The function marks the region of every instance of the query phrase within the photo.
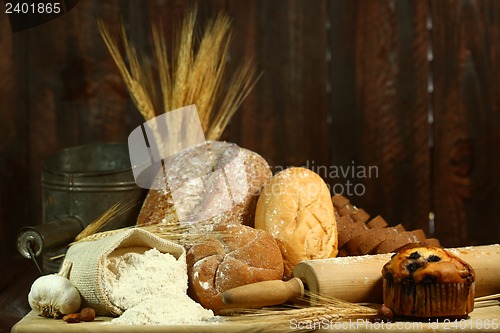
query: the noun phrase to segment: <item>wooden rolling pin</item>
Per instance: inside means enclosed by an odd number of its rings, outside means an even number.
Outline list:
[[[294,278],[286,282],[280,280],[260,282],[232,289],[223,293],[223,302],[232,307],[259,307],[280,304],[294,299],[303,295],[305,288],[314,294],[334,297],[355,303],[382,303],[382,276],[381,272],[383,265],[389,261],[392,254],[388,254],[357,256],[304,261],[298,264],[293,271]],[[476,275],[475,293],[477,297],[500,293],[500,245],[494,245],[456,248],[447,250],[464,260],[474,268]]]

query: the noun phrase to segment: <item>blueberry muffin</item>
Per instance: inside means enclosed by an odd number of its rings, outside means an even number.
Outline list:
[[[473,311],[474,299],[475,274],[473,268],[464,261],[443,249],[434,247],[419,247],[408,249],[393,255],[391,259],[382,269],[383,279],[383,288],[384,304],[393,310],[396,315],[402,316],[425,317],[459,317],[464,316]]]

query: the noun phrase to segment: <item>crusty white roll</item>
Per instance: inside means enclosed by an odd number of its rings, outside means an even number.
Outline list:
[[[322,178],[312,171],[304,168],[290,168],[277,173],[265,186],[258,200],[255,218],[255,227],[269,232],[277,241],[283,256],[284,264],[284,275],[285,279],[291,278],[293,269],[302,260],[318,259],[335,257],[338,251],[337,246],[337,230],[334,209],[331,199],[329,190]]]

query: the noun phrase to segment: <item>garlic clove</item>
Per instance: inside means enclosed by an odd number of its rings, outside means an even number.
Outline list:
[[[69,280],[62,276],[54,274],[42,276],[35,280],[28,295],[28,301],[31,308],[41,316],[48,317],[57,318],[63,315],[76,312],[81,307],[81,298],[79,292]]]

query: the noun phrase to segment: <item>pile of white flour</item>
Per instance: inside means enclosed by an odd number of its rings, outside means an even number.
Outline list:
[[[185,261],[177,259],[169,253],[162,253],[154,248],[143,253],[137,252],[130,252],[116,253],[107,259],[104,281],[105,291],[112,303],[125,311],[120,317],[114,319],[110,322],[116,324],[147,325],[201,324],[214,316],[212,310],[207,310],[187,296],[187,269]]]

